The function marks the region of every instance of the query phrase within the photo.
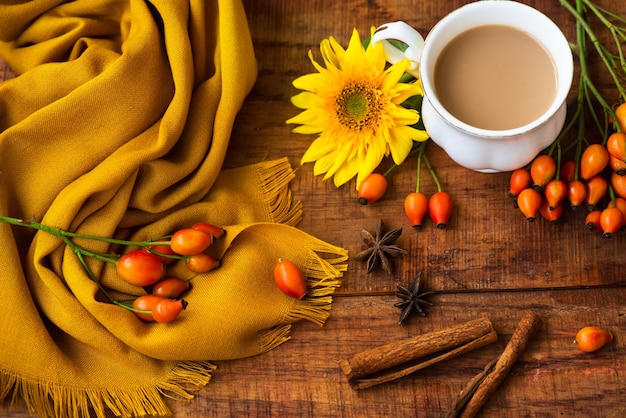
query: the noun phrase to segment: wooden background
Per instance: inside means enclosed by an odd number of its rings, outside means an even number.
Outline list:
[[[440,18],[469,1],[455,0],[244,0],[259,62],[259,79],[238,117],[225,167],[231,167],[287,156],[298,171],[292,186],[295,198],[303,201],[305,213],[300,228],[326,241],[347,248],[352,256],[364,248],[358,232],[364,227],[372,232],[380,218],[391,228],[404,228],[397,245],[410,251],[407,257],[395,260],[395,276],[376,271],[366,275],[365,265],[349,259],[349,270],[335,296],[332,315],[323,328],[305,321],[294,325],[291,341],[262,356],[220,363],[212,381],[190,402],[169,402],[175,416],[388,417],[444,417],[454,397],[484,365],[502,351],[524,310],[532,309],[544,318],[543,326],[513,370],[482,411],[482,416],[582,416],[626,417],[626,338],[624,278],[626,231],[609,240],[588,232],[583,226],[584,210],[568,210],[556,226],[542,220],[529,224],[507,198],[509,174],[480,174],[458,167],[433,143],[426,151],[445,189],[452,197],[455,207],[447,229],[438,231],[428,219],[420,230],[413,230],[403,212],[403,198],[415,188],[415,158],[393,172],[385,199],[367,207],[357,204],[354,182],[338,189],[312,174],[312,165],[300,166],[300,159],[313,138],[292,133],[285,121],[299,112],[288,100],[297,92],[290,83],[299,75],[314,72],[306,53],[311,49],[317,54],[320,40],[332,35],[345,46],[353,27],[366,34],[370,26],[398,20],[406,21],[425,35]],[[372,347],[481,317],[490,317],[499,335],[499,342],[394,382],[358,392],[350,388],[336,361]],[[437,291],[426,317],[412,317],[403,325],[397,325],[399,310],[393,307],[397,283],[409,283],[420,270],[424,272],[425,288]],[[586,325],[597,325],[613,331],[614,342],[594,354],[581,353],[572,343],[577,330]],[[574,22],[557,0],[523,0],[553,18],[571,42],[575,40]],[[593,76],[610,103],[618,98],[597,62],[592,67]],[[24,404],[18,401],[11,410],[8,403],[0,404],[0,416],[28,417]],[[626,1],[599,0],[598,3],[626,17]],[[422,191],[430,195],[436,189],[428,175],[423,176]],[[0,63],[0,76],[7,78],[13,75]]]

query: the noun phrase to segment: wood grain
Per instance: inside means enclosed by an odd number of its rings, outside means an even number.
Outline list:
[[[426,152],[454,202],[455,208],[447,229],[438,231],[428,219],[419,231],[411,228],[401,208],[405,195],[415,188],[415,161],[408,161],[393,172],[386,198],[367,207],[357,204],[354,183],[338,188],[313,176],[311,164],[300,167],[300,159],[313,138],[292,133],[285,121],[299,112],[288,100],[296,91],[291,82],[300,75],[314,71],[306,54],[309,50],[319,57],[319,41],[331,35],[345,45],[354,27],[364,34],[371,26],[402,19],[426,34],[440,18],[468,1],[383,0],[244,0],[259,65],[259,79],[236,120],[225,168],[286,156],[298,170],[292,185],[294,196],[304,203],[304,218],[298,227],[326,241],[348,248],[352,256],[364,248],[359,236],[360,228],[374,229],[379,218],[390,228],[402,227],[404,232],[396,244],[409,251],[408,257],[394,260],[396,275],[389,276],[381,272],[366,273],[364,265],[353,260],[334,299],[332,315],[323,328],[304,322],[295,324],[291,341],[262,356],[219,363],[211,383],[190,402],[169,402],[176,416],[387,417],[437,417],[446,415],[457,393],[495,356],[502,351],[524,311],[531,309],[543,317],[543,325],[507,378],[481,411],[481,416],[591,416],[626,417],[626,340],[622,336],[626,330],[624,232],[609,240],[589,233],[583,226],[584,212],[567,210],[563,220],[554,226],[542,221],[528,223],[507,198],[509,174],[480,174],[458,167],[433,143]],[[387,384],[360,391],[352,390],[336,361],[368,348],[482,317],[490,318],[499,335],[498,342]],[[413,317],[403,325],[397,325],[399,310],[393,307],[397,283],[409,283],[421,269],[426,290],[436,290],[425,318]],[[584,325],[597,325],[611,330],[616,337],[608,347],[591,354],[582,353],[572,344],[576,331]],[[574,22],[557,0],[524,0],[553,18],[570,40],[574,40]],[[599,63],[592,63],[592,73],[609,103],[618,99]],[[16,418],[29,416],[20,400],[11,410],[9,403],[0,404],[0,415]],[[598,3],[626,17],[626,3],[603,0]],[[435,192],[434,183],[425,175],[421,190],[428,194]],[[0,63],[0,76],[5,80],[13,75]]]

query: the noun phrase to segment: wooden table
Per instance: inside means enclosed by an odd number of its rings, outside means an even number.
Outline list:
[[[365,266],[351,258],[341,286],[335,294],[332,315],[323,328],[305,321],[295,324],[291,340],[263,356],[219,363],[212,381],[190,402],[170,402],[176,416],[251,416],[444,417],[454,397],[485,364],[502,351],[524,311],[530,308],[543,318],[543,326],[506,379],[482,410],[482,416],[598,416],[619,417],[626,416],[626,318],[624,278],[626,232],[608,240],[588,232],[583,225],[585,210],[567,211],[559,223],[552,225],[540,219],[533,223],[527,222],[507,197],[509,174],[480,174],[457,166],[433,143],[428,149],[429,158],[455,205],[448,228],[440,231],[428,219],[419,231],[412,229],[403,212],[403,197],[415,188],[415,159],[409,160],[391,174],[389,190],[383,200],[368,206],[357,205],[354,183],[338,188],[313,176],[311,164],[298,168],[292,187],[296,198],[303,201],[305,212],[300,228],[326,241],[349,249],[351,257],[364,248],[358,232],[364,227],[372,232],[380,218],[391,228],[404,228],[397,245],[409,251],[408,257],[395,260],[395,276],[378,271],[366,275]],[[290,82],[299,75],[314,72],[306,53],[311,49],[317,54],[320,40],[332,35],[345,46],[353,27],[365,34],[371,26],[402,19],[426,34],[439,19],[468,0],[397,0],[388,2],[357,0],[266,1],[245,0],[259,65],[259,80],[239,113],[225,167],[231,167],[287,156],[296,168],[312,137],[292,133],[285,120],[299,112],[288,99],[297,92]],[[360,391],[352,389],[336,362],[368,348],[482,317],[490,317],[499,335],[498,342],[391,383]],[[425,288],[436,291],[426,317],[413,317],[399,326],[395,292],[397,283],[409,283],[420,270],[424,272]],[[572,342],[577,329],[590,324],[610,329],[616,337],[610,345],[592,354],[581,353]],[[576,39],[573,21],[557,0],[523,0],[550,16],[572,42]],[[598,64],[594,69],[600,89],[610,102],[618,98]],[[24,404],[20,402],[10,410],[7,402],[0,406],[0,416],[28,417]],[[601,4],[626,17],[626,2],[601,0]],[[436,188],[427,174],[422,182],[422,191],[430,195]],[[5,79],[13,75],[2,65],[0,75]]]

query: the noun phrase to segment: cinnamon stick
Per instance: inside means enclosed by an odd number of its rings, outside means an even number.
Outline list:
[[[356,379],[353,383],[353,387],[357,389],[363,389],[394,380],[415,372],[438,362],[455,357],[462,354],[473,350],[493,342],[497,341],[497,334],[495,330],[491,332],[468,342],[450,351],[446,351],[439,355],[430,357],[426,360],[400,369],[396,371],[390,371],[374,377]]]
[[[541,319],[538,315],[531,311],[526,311],[521,319],[512,336],[501,355],[488,364],[482,372],[470,381],[466,387],[459,395],[449,416],[466,418],[475,416],[507,376],[512,368],[527,346],[530,340],[540,327],[542,323]]]
[[[357,389],[362,389],[402,377],[440,361],[454,357],[493,342],[497,340],[497,335],[489,318],[483,317],[462,324],[373,348],[354,355],[348,359],[340,360],[339,365],[353,387]]]

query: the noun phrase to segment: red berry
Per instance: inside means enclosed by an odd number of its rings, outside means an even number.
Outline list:
[[[165,272],[165,266],[156,255],[140,250],[136,250],[125,254],[120,257],[117,263],[116,269],[119,276],[128,283],[138,286],[149,286],[160,280],[163,276]]]

